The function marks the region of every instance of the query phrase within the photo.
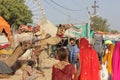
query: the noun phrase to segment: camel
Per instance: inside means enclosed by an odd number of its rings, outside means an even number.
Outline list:
[[[16,47],[11,56],[7,58],[4,62],[10,67],[12,67],[19,57],[24,54],[27,49],[32,48],[32,44],[27,42],[23,42],[21,43]]]
[[[33,45],[32,43],[29,43],[29,41],[28,42],[23,42],[19,44],[19,45],[15,48],[15,50],[13,51],[13,54],[5,60],[2,60],[0,61],[1,64],[0,65],[1,70],[0,71],[2,70],[6,70],[6,69],[4,69],[4,68],[8,68],[7,70],[9,71],[10,70],[11,70],[15,63],[18,60],[19,57],[24,54],[26,50],[31,48],[36,47],[31,45]],[[7,75],[7,72],[6,71],[3,71],[3,74],[5,74],[4,72],[6,72]],[[3,63],[4,67],[2,66]],[[2,72],[0,72],[1,74]],[[2,69],[3,68],[3,69]]]
[[[56,36],[52,37],[45,37],[45,38],[41,40],[40,39],[38,43],[40,44],[37,45],[35,44],[36,42],[37,41],[33,42],[33,44],[31,44],[28,42],[23,42],[18,45],[15,49],[10,57],[9,57],[4,61],[3,62],[10,68],[14,65],[18,58],[25,53],[26,50],[30,48],[34,48],[34,46],[37,50],[37,54],[40,55],[40,53],[44,50],[46,49],[44,48],[47,44],[54,45],[58,44],[62,39],[61,37],[63,36],[67,28],[66,29],[66,25],[59,25],[58,30]],[[39,66],[41,70],[41,63],[39,65]],[[38,60],[41,62],[41,60],[41,59]]]
[[[73,26],[68,24],[64,25],[61,25],[61,23],[58,27],[58,29],[56,35],[57,36],[49,37],[45,37],[45,38],[38,41],[38,45],[39,43],[41,47],[38,47],[36,52],[39,56],[39,58],[37,55],[38,60],[37,58],[38,62],[37,60],[38,64],[38,67],[41,71],[41,66],[42,60],[40,56],[41,52],[40,54],[39,50],[40,48],[40,50],[43,49],[43,51],[48,44],[51,45],[55,45],[61,42],[62,41],[62,37],[63,37],[66,30],[70,28],[70,26]]]
[[[60,24],[58,27],[58,29],[56,34],[57,35],[46,39],[40,40],[40,45],[43,47],[47,45],[47,44],[54,45],[58,44],[62,39],[62,37],[63,37],[66,30],[70,28],[70,26],[73,26],[68,24],[62,25]]]

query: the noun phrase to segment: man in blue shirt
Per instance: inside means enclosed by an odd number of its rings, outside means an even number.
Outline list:
[[[70,58],[70,54],[73,47],[71,43],[71,38],[67,46],[67,48],[69,53],[68,54],[68,61],[71,62]]]
[[[72,41],[70,41],[72,46],[70,52],[70,62],[76,66],[76,67],[78,71],[79,63],[78,57],[79,49],[77,43],[76,45],[76,41],[73,37],[73,39],[70,40]]]

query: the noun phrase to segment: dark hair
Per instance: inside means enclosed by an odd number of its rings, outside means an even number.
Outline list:
[[[61,48],[57,50],[57,55],[59,60],[61,61],[65,61],[68,57],[68,52],[67,48],[61,47]]]
[[[29,60],[28,59],[27,64],[32,67],[35,65],[35,62],[31,60]]]
[[[70,38],[70,41],[77,41],[73,38]]]

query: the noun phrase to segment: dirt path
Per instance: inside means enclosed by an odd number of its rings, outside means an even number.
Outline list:
[[[59,61],[52,58],[48,58],[48,56],[46,52],[42,52],[40,56],[41,59],[42,57],[42,68],[44,72],[45,76],[44,78],[41,74],[40,77],[39,77],[35,80],[51,80],[52,68],[53,64],[57,63]],[[18,70],[19,74],[13,75],[8,78],[4,78],[0,79],[1,80],[22,80],[22,70]]]
[[[58,62],[58,61],[52,58],[48,58],[50,59],[44,59],[42,66],[42,68],[45,74],[45,76],[44,78],[41,74],[40,76],[41,77],[39,77],[35,80],[51,80],[52,69],[52,65]],[[0,79],[1,80],[22,80],[22,73],[18,75],[14,75],[7,79],[7,78]]]

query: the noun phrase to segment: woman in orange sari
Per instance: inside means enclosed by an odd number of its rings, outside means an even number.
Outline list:
[[[112,72],[112,59],[114,48],[115,45],[114,44],[110,44],[108,48],[108,52],[104,54],[106,55],[103,57],[103,63],[107,64],[106,65],[106,69],[107,67],[108,73],[109,75],[108,80],[111,80]]]
[[[100,80],[100,75],[99,70],[100,72],[100,66],[98,56],[96,52],[91,46],[88,41],[89,40],[84,39],[86,38],[81,38],[80,41],[79,45],[80,47],[79,59],[80,65],[79,69],[77,73],[77,77],[76,75],[77,79],[78,80]]]

